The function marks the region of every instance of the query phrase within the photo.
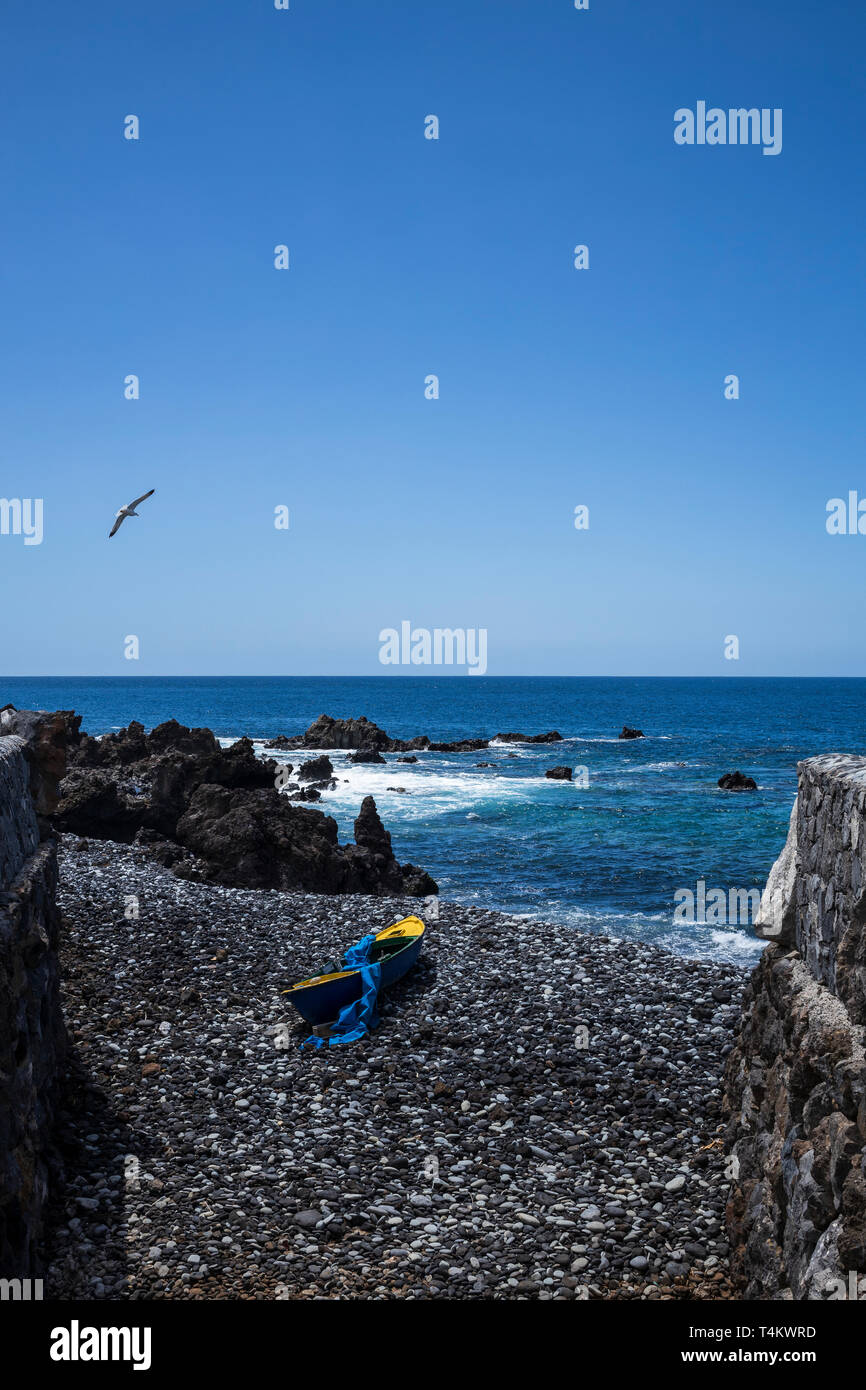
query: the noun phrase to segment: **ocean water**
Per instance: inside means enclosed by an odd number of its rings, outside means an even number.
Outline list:
[[[0,705],[76,709],[89,733],[104,733],[139,718],[148,728],[166,718],[209,727],[223,740],[300,733],[322,712],[341,717],[365,715],[398,738],[426,733],[437,742],[513,730],[531,734],[557,728],[567,742],[549,746],[503,746],[468,754],[418,754],[419,763],[353,767],[342,753],[331,754],[339,783],[318,804],[337,819],[342,840],[350,837],[362,796],[372,793],[399,857],[429,869],[447,898],[572,923],[583,930],[648,941],[684,955],[750,964],[763,948],[748,922],[674,922],[675,893],[704,881],[708,889],[760,888],[784,841],[796,784],[796,761],[824,751],[866,752],[866,679],[450,678],[6,678],[0,682]],[[724,794],[716,785],[719,775],[737,768],[755,777],[758,792]],[[587,768],[588,786],[549,781],[543,771],[557,763]],[[645,739],[625,742],[616,738],[624,722],[645,730]]]

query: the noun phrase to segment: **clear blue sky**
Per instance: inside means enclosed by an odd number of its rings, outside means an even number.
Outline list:
[[[286,14],[266,0],[151,0],[146,4],[46,0],[4,14],[0,103],[3,434],[0,497],[44,497],[44,543],[0,535],[0,672],[8,674],[380,674],[378,630],[393,625],[487,628],[489,674],[866,674],[862,624],[866,536],[827,536],[826,500],[865,487],[863,8],[850,2],[592,0],[582,13],[568,0],[293,0]],[[675,146],[673,111],[697,104],[783,108],[783,151]],[[116,508],[151,486],[157,494],[108,542]],[[590,245],[590,271],[572,269],[575,244]],[[140,375],[141,400],[123,400],[126,374]],[[741,661],[723,660],[725,635],[739,635]],[[141,660],[123,660],[125,635],[140,636]],[[290,245],[291,270],[272,268],[277,243]],[[590,506],[590,531],[574,531],[574,506]],[[138,143],[122,138],[126,114],[142,121]],[[423,139],[424,116],[440,117],[440,141]],[[726,374],[739,374],[741,399],[723,399]],[[291,530],[273,528],[273,507],[290,507]],[[442,381],[439,401],[423,398],[429,372]]]

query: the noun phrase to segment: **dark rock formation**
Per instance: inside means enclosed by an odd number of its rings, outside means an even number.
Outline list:
[[[219,742],[210,730],[205,728],[187,728],[173,718],[157,726],[147,735],[141,722],[132,721],[127,728],[95,738],[83,733],[70,761],[75,767],[128,767],[161,754],[218,757],[221,752]],[[252,743],[248,740],[241,740],[244,744],[252,754]]]
[[[361,850],[381,855],[385,859],[391,858],[392,853],[390,834],[385,829],[378,815],[373,796],[366,796],[363,801],[354,825],[356,846]]]
[[[273,788],[277,766],[272,760],[258,760],[250,739],[241,739],[225,751],[208,729],[189,729],[170,719],[147,734],[136,720],[127,728],[98,740],[84,734],[70,758],[71,768],[63,782],[54,821],[60,830],[130,843],[141,828],[157,830],[166,838],[175,838],[175,828],[195,789],[206,782],[236,789]]]
[[[135,837],[135,843],[145,847],[149,857],[166,868],[172,868],[182,860],[190,858],[188,852],[175,842],[165,838],[156,830],[143,828],[138,830]],[[88,842],[84,840],[76,844],[75,849],[83,847],[88,848]]]
[[[521,733],[509,732],[496,734],[492,741],[504,743],[517,743],[544,744],[562,741],[562,735],[555,731],[530,736]]]
[[[37,1272],[36,1255],[49,1183],[58,1167],[51,1135],[68,1044],[60,1006],[57,949],[61,921],[55,903],[56,857],[54,840],[40,837],[40,826],[52,811],[57,783],[63,772],[65,717],[6,709],[0,735],[0,1278],[28,1278]],[[12,724],[21,735],[8,733]]]
[[[726,1067],[725,1109],[734,1183],[728,1209],[733,1266],[748,1298],[846,1298],[850,1272],[861,1278],[866,1271],[866,923],[866,759],[831,754],[799,764],[799,791],[784,851],[771,872],[755,926],[771,942],[751,979],[741,1031]]]
[[[363,746],[356,752],[349,755],[347,761],[358,764],[386,764],[386,759],[373,747]]]
[[[728,773],[719,778],[717,784],[720,789],[739,791],[740,790],[753,790],[757,789],[757,784],[753,778],[738,771]]]
[[[87,836],[130,843],[146,823],[148,808],[146,800],[136,796],[134,788],[118,783],[113,772],[81,769],[71,771],[63,781],[56,823],[59,829]]]
[[[363,715],[357,719],[339,719],[323,714],[303,734],[290,737],[283,735],[265,745],[269,748],[291,749],[315,748],[404,753],[413,751],[458,752],[475,751],[488,747],[491,740],[483,737],[433,742],[425,734],[407,740],[394,738]],[[546,733],[535,735],[512,733],[497,734],[495,738],[503,742],[548,743],[561,741],[561,735],[554,730]]]
[[[457,752],[477,751],[489,747],[489,739],[477,738],[479,739],[466,739],[449,742],[432,742],[427,745],[430,751],[451,753]]]
[[[556,766],[545,771],[545,777],[550,779],[561,780],[572,780],[572,768],[567,766]]]
[[[67,749],[71,743],[77,743],[80,718],[71,711],[17,711],[13,705],[7,705],[0,712],[0,735],[17,735],[24,740],[24,754],[30,770],[30,790],[37,817],[49,817],[57,806],[59,784],[65,774],[67,762]]]
[[[326,754],[299,765],[296,775],[299,781],[328,782],[333,778],[334,768]]]
[[[413,755],[398,757],[397,761],[403,763],[412,764],[418,762],[417,756]]]
[[[282,746],[352,750],[370,748],[385,751],[404,751],[409,748],[426,746],[426,740],[413,740],[408,742],[394,739],[363,715],[357,719],[339,719],[323,714],[302,734],[288,741]]]
[[[395,858],[357,856],[356,846],[339,846],[335,821],[318,811],[303,810],[291,803],[317,801],[321,794],[311,782],[328,783],[334,770],[327,755],[306,762],[296,775],[308,785],[279,793],[275,786],[278,764],[257,758],[251,741],[243,738],[224,751],[209,729],[189,729],[171,719],[147,734],[139,723],[99,740],[83,735],[73,757],[73,766],[63,782],[55,820],[61,829],[85,836],[137,843],[178,876],[240,887],[298,889],[317,892],[412,893],[405,883],[423,883],[423,894],[435,892],[431,879],[412,866],[401,869]]]
[[[382,827],[372,797],[365,798],[356,826],[356,845],[339,846],[335,821],[321,812],[297,808],[273,791],[231,791],[210,784],[198,788],[177,828],[177,840],[195,855],[195,863],[183,862],[174,870],[181,877],[197,877],[231,886],[304,890],[322,893],[431,894],[437,891],[434,881],[413,866],[399,866],[393,853],[389,836]]]
[[[643,731],[624,725],[622,730],[618,737],[621,740],[635,739],[644,737]]]
[[[412,896],[427,896],[438,892],[437,886],[426,872],[412,865],[399,866],[394,858],[390,835],[384,828],[377,812],[374,799],[369,795],[363,800],[359,815],[354,822],[355,846],[347,846],[346,853],[361,878],[376,884],[387,884],[385,891],[395,894],[403,893]],[[365,892],[380,892],[384,890],[372,887],[355,890]]]
[[[290,784],[290,789],[288,792],[287,799],[300,802],[313,802],[321,800],[321,792],[318,786],[314,785],[309,785],[302,788],[297,788],[296,784]]]

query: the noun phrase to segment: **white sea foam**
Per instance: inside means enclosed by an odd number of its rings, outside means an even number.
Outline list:
[[[419,819],[462,811],[476,810],[480,807],[526,801],[530,789],[542,782],[548,787],[552,784],[545,779],[496,777],[481,771],[472,772],[446,768],[423,770],[413,765],[406,766],[338,763],[334,762],[335,789],[323,790],[322,803],[337,811],[357,806],[365,795],[373,795],[381,812],[383,807],[390,818]],[[406,793],[388,791],[395,785],[405,786]]]
[[[493,828],[516,813],[532,821],[534,809],[547,816],[552,806],[565,809],[571,816],[581,809],[593,811],[592,790],[573,795],[563,791],[563,784],[547,778],[542,774],[555,747],[504,744],[455,761],[452,756],[420,752],[418,763],[400,763],[391,755],[385,764],[350,763],[348,750],[317,749],[257,750],[281,764],[299,765],[326,752],[332,762],[336,787],[323,790],[320,807],[338,818],[342,837],[351,835],[351,824],[365,795],[373,795],[383,820],[399,842],[401,826],[435,834],[438,821],[451,818],[457,835],[459,822],[475,824],[465,830],[472,855],[484,854],[485,823]],[[525,923],[564,922],[581,931],[658,946],[682,957],[708,961],[721,959],[744,967],[755,961],[765,946],[747,930],[721,929],[714,923],[683,924],[672,922],[670,909],[650,910],[580,907],[559,886],[553,899],[542,875],[524,881],[517,861],[498,889],[503,901],[494,901],[495,884],[469,887],[462,871],[437,873],[444,897],[501,909],[505,902],[533,906],[534,910],[512,914]],[[604,791],[633,793],[635,773],[665,772],[678,766],[673,760],[641,764],[629,761],[617,764],[617,775],[600,778]],[[625,799],[620,807],[602,806],[607,814],[629,808]],[[477,768],[474,763],[483,760],[491,761],[491,768]],[[614,743],[617,739],[596,738],[584,742]],[[225,747],[235,741],[227,738],[219,740]],[[402,785],[404,792],[387,789]]]
[[[718,953],[728,958],[738,958],[747,963],[761,954],[767,943],[743,931],[734,929],[725,930],[713,929],[709,934],[711,940]]]
[[[670,741],[675,737],[671,735],[645,734],[636,739],[623,739],[617,736],[587,736],[579,735],[571,736],[568,741],[596,743],[629,744],[640,744],[652,741]]]
[[[665,761],[654,763],[637,765],[631,770],[638,773],[654,771],[663,771],[673,769],[681,769],[696,768],[703,765],[678,761]]]

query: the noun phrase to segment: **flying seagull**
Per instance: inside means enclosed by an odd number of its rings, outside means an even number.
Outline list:
[[[137,516],[136,507],[154,493],[155,489],[152,489],[117,511],[114,524],[109,534],[109,538],[113,537],[118,530],[125,519],[130,516]]]

